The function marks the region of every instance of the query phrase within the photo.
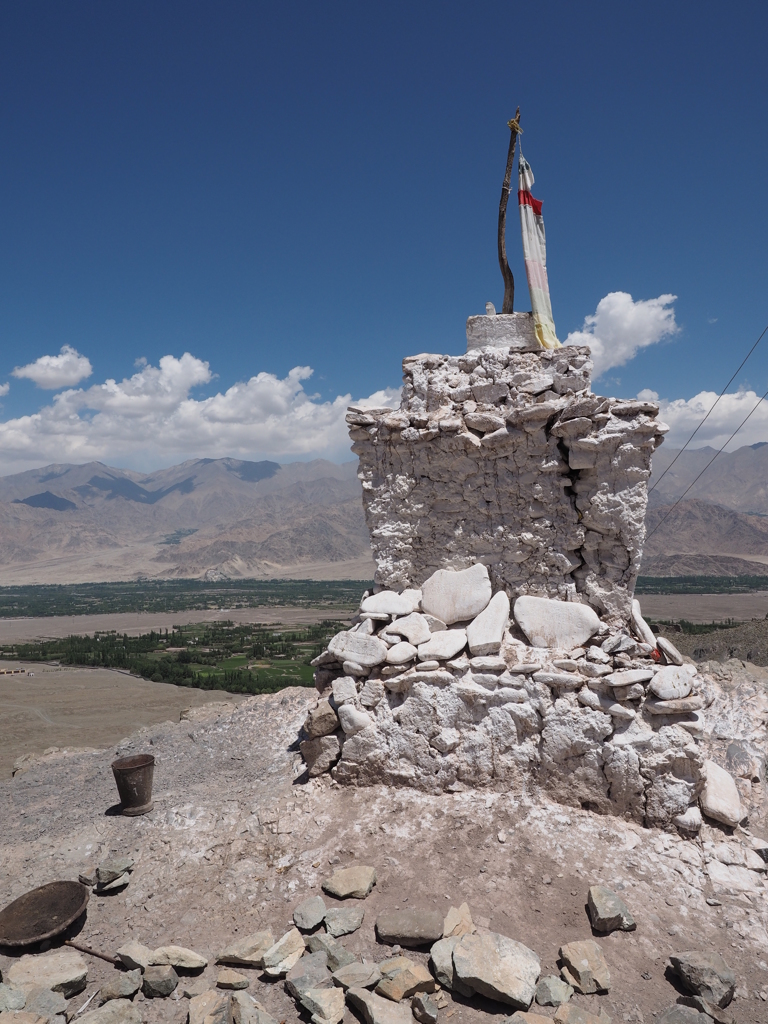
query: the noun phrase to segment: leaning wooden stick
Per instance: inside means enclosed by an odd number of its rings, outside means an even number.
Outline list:
[[[121,967],[122,963],[115,958],[95,950],[84,944],[71,940],[65,940],[64,945],[69,946],[80,951],[101,959],[110,963],[116,967]]]
[[[519,124],[520,110],[518,106],[514,119],[508,122],[511,133],[505,174],[500,201],[498,224],[498,255],[500,267],[505,286],[502,313],[512,313],[514,302],[514,278],[507,259],[505,236],[507,206],[510,192],[510,184],[517,139],[517,135],[522,132]]]

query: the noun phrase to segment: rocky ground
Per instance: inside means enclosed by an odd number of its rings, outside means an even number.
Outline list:
[[[768,620],[763,618],[739,623],[731,628],[696,634],[680,632],[669,626],[661,627],[661,634],[670,638],[681,652],[697,661],[737,659],[762,666],[768,665]]]
[[[151,948],[173,943],[194,949],[209,960],[202,977],[215,985],[215,956],[238,938],[268,927],[277,939],[293,926],[292,911],[307,896],[321,895],[323,882],[338,868],[358,864],[375,867],[378,881],[365,901],[352,901],[366,911],[361,929],[338,940],[358,958],[377,963],[392,955],[391,947],[377,941],[373,923],[381,912],[414,907],[445,912],[466,902],[482,935],[486,928],[524,943],[541,957],[542,975],[558,973],[558,950],[564,943],[593,938],[601,945],[612,977],[607,995],[573,995],[572,1004],[619,1021],[650,1021],[677,1000],[680,991],[669,970],[669,957],[687,950],[719,951],[736,974],[736,996],[725,1013],[737,1022],[764,1022],[768,1011],[768,905],[765,875],[745,853],[766,830],[759,811],[761,782],[753,782],[755,813],[747,831],[706,823],[696,841],[550,802],[533,790],[523,794],[468,790],[433,796],[405,789],[340,787],[326,776],[308,782],[295,739],[315,694],[295,689],[230,705],[199,707],[181,722],[148,727],[109,750],[42,762],[0,785],[0,820],[3,824],[0,906],[48,880],[76,878],[106,856],[126,854],[136,861],[128,886],[114,894],[93,895],[76,939],[111,955],[131,938]],[[155,809],[145,817],[127,818],[115,813],[116,792],[108,765],[115,756],[147,750],[156,755]],[[593,937],[585,905],[589,886],[600,882],[620,893],[637,921],[637,930]],[[259,969],[237,968],[249,978],[249,990],[278,1022],[304,1019],[280,980],[270,981]],[[459,1024],[505,1018],[511,1008],[477,996],[470,999],[445,993],[439,1020]],[[145,1022],[185,1021],[189,1007],[181,984],[169,998],[148,1000],[139,992],[135,1004]],[[71,1012],[115,975],[113,966],[89,956],[87,988],[69,1001]],[[0,964],[5,979],[19,951],[5,951]],[[407,954],[426,965],[429,948]],[[349,906],[328,895],[322,894],[327,906]],[[533,1006],[534,1011],[552,1018],[555,1008]],[[721,869],[741,858],[741,868],[728,874]]]

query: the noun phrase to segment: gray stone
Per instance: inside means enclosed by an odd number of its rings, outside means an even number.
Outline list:
[[[303,993],[300,999],[301,1005],[310,1012],[313,1024],[339,1024],[345,1013],[345,994],[340,988],[331,988],[329,989],[310,989]]]
[[[623,900],[613,891],[601,885],[594,885],[589,888],[588,899],[588,907],[592,926],[595,931],[605,934],[618,930],[627,931],[635,930],[636,922]]]
[[[417,657],[417,648],[408,642],[402,641],[394,645],[388,650],[387,657],[387,663],[396,665],[405,664]]]
[[[712,760],[705,760],[704,765],[706,773],[706,781],[700,797],[701,810],[707,816],[730,826],[735,827],[744,816],[739,793],[734,779],[728,772]]]
[[[371,596],[363,600],[360,607],[362,613],[374,613],[405,616],[412,612],[413,608],[412,601],[409,597],[397,594],[393,591],[385,590]]]
[[[353,988],[373,988],[378,984],[382,977],[378,967],[374,964],[365,964],[354,962],[338,969],[332,976],[334,984],[344,989]]]
[[[681,1005],[694,1008],[713,1020],[718,1024],[734,1024],[734,1017],[724,1009],[716,1006],[702,997],[695,995],[689,996],[682,996],[678,998],[678,1005]]]
[[[496,654],[500,649],[502,640],[509,620],[510,610],[509,599],[505,591],[500,591],[491,598],[487,607],[478,615],[472,621],[467,628],[467,641],[471,653],[478,656]]]
[[[150,964],[162,966],[168,965],[186,970],[200,970],[206,967],[208,963],[207,959],[200,954],[188,948],[176,945],[165,945],[153,950]]]
[[[447,629],[437,633],[433,633],[428,641],[418,646],[418,656],[421,661],[425,662],[432,659],[445,660],[455,657],[466,645],[467,635],[465,629]]]
[[[351,867],[338,870],[331,877],[322,883],[323,890],[329,894],[339,899],[354,898],[360,899],[364,898],[369,894],[376,882],[376,871],[372,866],[356,865]]]
[[[335,711],[327,699],[321,699],[316,706],[308,714],[304,724],[304,730],[308,737],[312,739],[332,734],[338,727],[338,719]]]
[[[411,965],[385,976],[376,988],[376,993],[390,999],[394,1002],[399,1002],[421,992],[434,992],[436,988],[436,982],[427,967],[418,963],[412,963]]]
[[[360,704],[365,708],[372,709],[376,707],[381,701],[385,694],[385,690],[381,681],[368,679],[364,684],[359,695]]]
[[[443,630],[447,629],[447,624],[442,620],[435,616],[424,613],[424,617],[428,624],[431,633],[439,632]]]
[[[600,629],[600,621],[594,610],[586,605],[524,595],[516,600],[514,607],[514,618],[533,646],[569,650],[580,646]]]
[[[210,991],[210,982],[204,977],[191,978],[193,979],[181,978],[177,990],[184,998],[191,999]]]
[[[188,1024],[231,1024],[233,1015],[233,1001],[230,996],[221,991],[210,989],[190,999],[188,1010]]]
[[[661,636],[656,636],[656,643],[657,649],[661,652],[668,663],[673,665],[682,666],[684,662],[683,656],[671,641],[665,637]]]
[[[398,944],[412,949],[431,944],[443,937],[444,917],[439,911],[419,908],[409,908],[401,910],[381,912],[378,916],[375,924],[378,941],[390,944]]]
[[[327,911],[324,918],[326,930],[331,936],[336,937],[355,932],[361,927],[364,917],[364,911],[362,907],[346,907],[342,908],[333,908]]]
[[[152,965],[145,970],[142,980],[142,992],[148,998],[159,998],[166,997],[174,991],[178,984],[178,976],[172,965]]]
[[[25,1004],[27,996],[26,991],[22,989],[17,989],[4,983],[0,983],[0,1012],[22,1010]]]
[[[113,892],[122,889],[130,882],[130,874],[125,872],[112,881],[105,883],[97,882],[96,889],[96,893]]]
[[[92,887],[96,885],[97,879],[96,867],[89,867],[79,873],[78,880],[83,884]]]
[[[318,933],[307,938],[306,944],[311,953],[321,952],[326,955],[328,968],[332,972],[337,972],[340,968],[356,962],[357,957],[345,949],[343,945],[331,936],[323,933]]]
[[[346,1001],[351,1007],[359,1012],[366,1024],[412,1024],[413,1018],[410,1006],[396,1003],[368,991],[364,988],[349,988],[346,994]]]
[[[688,991],[703,998],[721,1008],[728,1006],[733,998],[736,985],[735,974],[719,953],[703,951],[689,951],[675,956],[670,956],[670,961],[674,970]]]
[[[676,1004],[668,1008],[660,1014],[657,1019],[657,1024],[711,1024],[712,1018],[696,1009],[685,1005]]]
[[[456,975],[461,982],[480,994],[512,1006],[517,1009],[527,1009],[533,1000],[540,971],[540,962],[537,954],[521,943],[496,933],[488,932],[482,934],[465,934],[453,949],[453,959]]]
[[[429,622],[423,614],[414,612],[392,622],[387,628],[387,633],[402,636],[410,643],[417,646],[429,639],[431,632]]]
[[[263,968],[268,977],[277,978],[285,976],[304,954],[305,948],[304,939],[300,932],[294,927],[284,935],[268,950],[263,954],[262,961]]]
[[[691,666],[686,665],[678,666],[673,665],[660,668],[655,674],[649,688],[651,692],[664,701],[677,700],[688,697],[691,692],[695,669]]]
[[[105,885],[114,881],[124,874],[130,872],[134,865],[134,859],[128,856],[120,856],[106,859],[99,864],[96,870],[96,878],[97,882]]]
[[[578,991],[585,994],[609,991],[611,986],[610,973],[601,948],[597,943],[591,940],[583,940],[566,944],[560,948],[560,957],[563,962],[561,972],[565,980]]]
[[[654,672],[650,669],[630,669],[626,670],[621,670],[605,675],[601,681],[612,687],[628,687],[639,683],[641,684],[649,682],[654,678]]]
[[[26,1012],[33,1013],[43,1017],[49,1018],[65,1013],[67,1006],[67,1000],[61,992],[55,992],[46,988],[36,987],[28,991],[24,1008]],[[133,994],[132,992],[125,995]]]
[[[448,625],[461,621],[472,619],[485,609],[492,596],[490,579],[486,566],[478,563],[466,569],[455,571],[440,569],[425,581],[422,588],[422,607],[424,612],[437,618]]]
[[[152,950],[135,940],[131,940],[120,947],[117,951],[117,956],[128,970],[138,969],[143,970],[150,966],[152,959]]]
[[[100,988],[98,997],[100,1004],[114,999],[131,998],[142,987],[142,971],[137,968],[129,971],[117,973],[111,977],[105,985]]]
[[[420,1024],[437,1024],[438,1018],[438,1007],[428,993],[419,993],[413,997],[411,1007],[413,1015]]]
[[[80,992],[87,986],[87,965],[80,954],[72,949],[67,948],[40,955],[24,955],[9,968],[7,974],[7,980],[14,988],[25,989],[39,987],[62,993],[67,999]]]
[[[277,1024],[276,1020],[270,1015],[264,1006],[245,991],[236,991],[231,994],[231,1003],[233,1024]]]
[[[374,667],[384,662],[386,658],[387,648],[386,644],[377,637],[344,631],[335,635],[328,645],[328,651],[341,662],[352,661],[364,667]]]
[[[263,966],[263,955],[275,944],[272,932],[268,930],[261,930],[237,940],[226,948],[216,959],[216,963],[259,968]]]
[[[705,704],[701,695],[694,694],[685,698],[664,701],[648,697],[643,706],[644,710],[653,715],[686,715],[702,709]]]
[[[540,349],[535,333],[532,314],[528,312],[519,312],[503,314],[488,311],[487,315],[472,316],[468,318],[466,326],[467,351],[489,347],[507,349],[518,351],[535,351]]]
[[[216,984],[218,989],[233,990],[243,990],[248,988],[249,984],[249,978],[230,968],[224,968],[218,972]]]
[[[327,965],[328,961],[327,952],[320,950],[304,956],[293,966],[286,976],[284,985],[287,991],[297,1000],[307,991],[314,989],[328,988],[332,986],[332,977]]]
[[[337,709],[343,705],[356,699],[357,695],[357,686],[354,678],[347,676],[343,676],[333,680],[332,684],[333,706]]]
[[[559,1006],[568,1002],[574,991],[572,987],[560,978],[554,975],[550,975],[540,980],[535,990],[535,1000],[538,1005],[547,1006]]]
[[[656,647],[656,637],[652,630],[643,617],[640,604],[637,599],[633,599],[631,609],[631,621],[636,634],[641,641],[647,644],[652,648]]]
[[[139,1008],[127,999],[116,999],[107,1002],[98,1009],[88,1012],[77,1018],[78,1024],[142,1024],[142,1015]]]
[[[325,917],[327,910],[326,906],[321,896],[309,897],[303,901],[294,909],[293,918],[294,922],[299,929],[306,931],[310,931],[318,927]]]
[[[338,735],[334,734],[300,742],[300,751],[308,767],[308,773],[310,777],[316,777],[329,770],[339,759],[341,752],[341,743]]]

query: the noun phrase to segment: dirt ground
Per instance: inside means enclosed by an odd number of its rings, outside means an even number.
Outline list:
[[[244,696],[149,681],[120,672],[102,669],[55,668],[38,664],[22,666],[20,662],[1,662],[0,669],[23,667],[34,675],[0,675],[0,779],[10,778],[16,759],[27,754],[41,754],[50,747],[74,749],[108,747],[142,727],[168,721],[178,722],[181,710],[223,700],[239,702]]]
[[[607,995],[573,996],[573,1003],[596,1013],[602,1009],[616,1022],[648,1023],[680,994],[668,974],[668,955],[689,949],[718,950],[737,973],[737,996],[728,1010],[738,1024],[765,1024],[768,995],[768,909],[762,881],[753,891],[729,895],[714,889],[704,866],[705,844],[726,840],[725,830],[705,826],[699,840],[691,842],[631,823],[552,803],[538,792],[511,793],[474,791],[432,796],[404,789],[339,787],[326,777],[308,783],[295,740],[312,695],[294,688],[275,695],[248,698],[233,711],[211,705],[179,724],[154,726],[105,751],[42,764],[0,785],[0,820],[4,821],[0,907],[32,887],[57,878],[72,878],[108,853],[130,853],[137,862],[128,887],[113,896],[92,896],[78,938],[110,954],[131,938],[153,947],[171,942],[190,947],[210,958],[203,977],[215,984],[214,956],[232,940],[268,926],[277,939],[290,928],[293,908],[306,896],[320,894],[322,882],[336,867],[359,863],[376,867],[378,883],[364,903],[363,928],[340,941],[355,955],[377,962],[390,955],[390,947],[377,943],[373,925],[380,910],[417,906],[444,910],[468,901],[475,923],[523,942],[541,956],[543,974],[554,972],[560,944],[592,937],[585,906],[589,884],[601,882],[621,892],[637,921],[637,931],[598,937],[611,973],[611,990]],[[150,750],[156,755],[155,810],[141,818],[125,818],[114,814],[114,786],[108,764],[115,755]],[[444,1024],[500,1023],[510,1009],[482,998],[449,998],[439,1017]],[[269,982],[258,970],[241,969],[250,979],[249,989],[279,1022],[302,1020],[280,982]],[[175,998],[140,1002],[146,1024],[183,1024],[187,1005],[178,989]],[[88,957],[88,989],[69,1003],[76,1010],[114,971],[107,963]],[[0,966],[4,973],[15,958],[2,952]],[[533,1007],[551,1018],[555,1008]],[[409,955],[426,963],[426,950]],[[344,1024],[355,1024],[348,1010]]]

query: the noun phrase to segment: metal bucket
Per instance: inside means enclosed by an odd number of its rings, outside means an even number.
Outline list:
[[[142,754],[117,759],[111,764],[121,802],[123,815],[134,816],[146,813],[154,807],[151,798],[155,758],[151,755]]]

